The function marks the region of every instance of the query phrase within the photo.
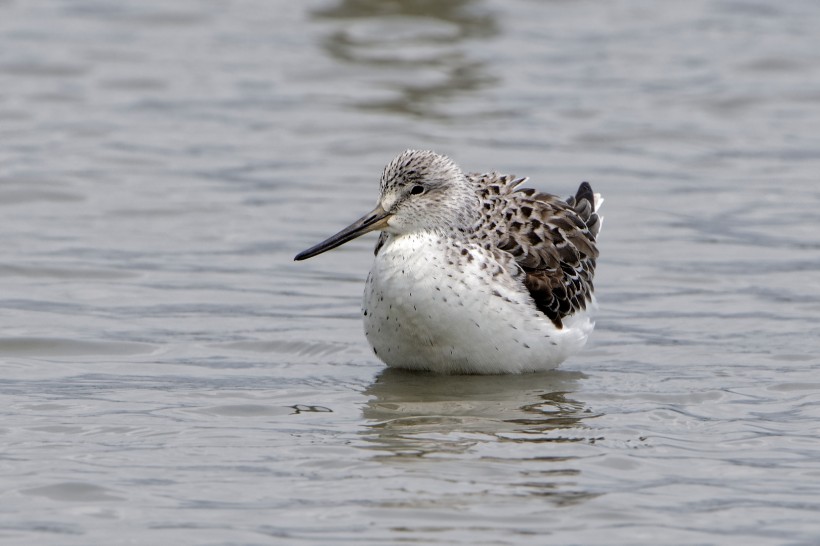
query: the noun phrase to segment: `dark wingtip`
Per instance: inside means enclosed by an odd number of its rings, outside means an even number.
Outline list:
[[[576,203],[579,203],[583,200],[588,200],[591,204],[594,203],[594,193],[591,186],[588,182],[584,181],[580,185],[576,193],[575,198]]]

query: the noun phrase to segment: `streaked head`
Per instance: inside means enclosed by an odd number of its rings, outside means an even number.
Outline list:
[[[309,258],[336,247],[370,231],[379,230],[398,235],[427,230],[449,232],[470,227],[478,214],[476,194],[461,169],[450,159],[431,151],[407,150],[391,161],[385,168],[380,181],[380,194],[378,205],[369,213],[335,235],[296,256],[296,261]]]

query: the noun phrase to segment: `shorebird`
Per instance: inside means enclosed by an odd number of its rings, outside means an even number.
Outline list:
[[[375,250],[375,259],[366,282],[362,310],[365,334],[374,352],[387,366],[447,374],[502,374],[549,370],[582,349],[594,326],[589,313],[594,308],[593,277],[598,253],[596,240],[603,218],[597,214],[603,199],[585,182],[566,200],[528,188],[519,188],[527,179],[509,175],[465,173],[449,158],[431,151],[406,150],[390,162],[382,173],[378,203],[372,211],[326,240],[298,254],[294,260],[303,260],[335,248],[370,231],[381,231]]]

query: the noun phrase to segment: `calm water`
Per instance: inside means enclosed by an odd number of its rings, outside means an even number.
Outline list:
[[[366,0],[291,2],[1,0],[0,10],[0,536],[2,544],[466,544],[716,544],[811,545],[820,543],[820,53],[820,5],[813,1],[590,2]],[[406,147],[432,148],[452,156],[467,170],[499,170],[532,177],[532,186],[567,196],[585,179],[607,198],[597,285],[601,309],[590,347],[551,374],[519,377],[436,377],[388,371],[370,354],[358,320],[360,295],[372,255],[373,236],[307,262],[292,263],[293,255],[370,210],[383,164]]]

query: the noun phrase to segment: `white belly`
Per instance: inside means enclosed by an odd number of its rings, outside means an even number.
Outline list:
[[[550,369],[583,347],[593,325],[587,316],[570,317],[560,331],[536,308],[525,288],[480,247],[469,245],[459,247],[430,233],[390,237],[375,259],[366,284],[363,305],[365,333],[377,356],[389,366],[446,373],[515,373]],[[467,249],[472,259],[462,254]]]

